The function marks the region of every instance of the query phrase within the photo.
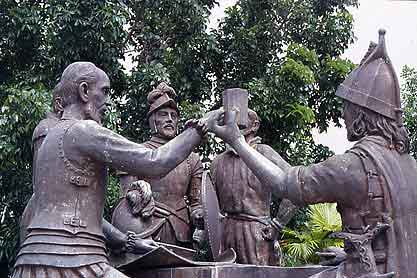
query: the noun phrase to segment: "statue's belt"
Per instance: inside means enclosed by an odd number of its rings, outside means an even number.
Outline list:
[[[253,222],[257,222],[262,224],[266,226],[272,225],[270,216],[256,216],[244,213],[226,213],[224,214],[225,218],[229,218],[235,220]]]

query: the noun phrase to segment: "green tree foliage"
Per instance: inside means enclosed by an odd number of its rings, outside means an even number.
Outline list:
[[[129,34],[131,49],[134,53],[132,59],[135,65],[129,78],[129,89],[119,96],[127,101],[118,103],[122,113],[122,120],[123,134],[138,141],[142,141],[147,139],[148,134],[142,131],[147,130],[146,113],[148,109],[146,99],[147,93],[161,81],[169,81],[170,85],[175,88],[181,103],[183,119],[194,115],[200,111],[202,102],[210,98],[212,86],[210,78],[210,58],[207,54],[215,45],[213,36],[206,32],[210,11],[216,4],[216,0],[196,0],[150,1],[144,0],[142,1],[132,1],[129,6],[132,14],[129,22],[130,28]]]
[[[402,71],[401,76],[403,80],[402,87],[402,94],[404,111],[405,125],[408,130],[410,138],[411,148],[411,153],[417,160],[417,69],[405,66]]]
[[[260,133],[266,141],[294,164],[315,162],[315,158],[321,160],[329,155],[328,149],[315,145],[312,139],[310,129],[315,126],[322,131],[326,129],[330,119],[337,123],[340,116],[340,103],[334,96],[335,90],[353,66],[350,61],[338,58],[353,40],[352,26],[353,18],[346,8],[357,5],[357,1],[337,1],[298,0],[294,1],[254,0],[242,0],[226,11],[226,18],[221,22],[218,30],[214,30],[218,47],[213,60],[216,83],[216,98],[220,99],[220,93],[224,88],[237,86],[247,88],[251,94],[250,105],[258,113],[262,120]]]
[[[51,92],[64,68],[72,62],[79,60],[91,61],[108,72],[112,79],[114,92],[124,90],[126,79],[119,59],[123,59],[126,46],[127,34],[124,30],[129,10],[121,1],[64,1],[0,0],[0,153],[0,262],[7,267],[12,265],[17,249],[18,224],[25,205],[31,194],[32,156],[31,141],[32,133],[37,123],[44,117],[51,105]]]
[[[330,150],[314,144],[310,131],[313,126],[325,131],[330,120],[337,122],[340,115],[339,104],[334,97],[334,89],[352,67],[351,63],[338,57],[352,40],[352,18],[346,9],[357,4],[356,0],[321,0],[293,1],[285,0],[239,1],[226,12],[226,16],[217,30],[206,30],[210,12],[217,0],[134,1],[130,0],[70,0],[64,1],[0,0],[0,197],[0,261],[10,266],[13,262],[16,250],[18,220],[31,193],[31,165],[32,161],[31,138],[33,129],[50,108],[51,92],[64,68],[72,62],[83,60],[93,62],[108,73],[112,82],[112,95],[114,104],[107,125],[139,143],[148,138],[145,118],[147,109],[146,94],[161,81],[167,81],[177,90],[182,119],[187,119],[220,104],[220,94],[226,87],[239,86],[250,90],[250,106],[259,113],[262,120],[261,136],[292,163],[304,164],[321,160],[330,154]],[[111,179],[106,211],[107,216],[117,199],[117,183]],[[212,144],[205,150],[205,156],[219,151],[219,145]],[[132,69],[124,69],[121,62],[128,56],[133,62]]]
[[[17,250],[19,218],[31,193],[31,182],[32,184],[31,169],[32,154],[31,145],[31,135],[39,120],[44,116],[47,109],[47,104],[51,103],[51,98],[49,93],[43,87],[11,86],[0,91],[1,106],[0,117],[0,256],[2,264],[6,265],[12,261]]]
[[[343,247],[343,241],[338,239],[332,239],[328,238],[328,235],[333,232],[340,231],[342,226],[341,216],[336,209],[336,204],[324,203],[322,204],[310,205],[307,210],[307,220],[301,227],[301,229],[296,230],[288,228],[284,228],[283,239],[281,245],[285,254],[284,259],[284,265],[291,266],[312,263],[317,264],[319,259],[315,253],[325,248],[333,246],[339,247]]]

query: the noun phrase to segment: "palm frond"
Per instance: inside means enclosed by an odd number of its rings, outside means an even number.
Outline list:
[[[310,205],[308,209],[307,213],[310,219],[309,223],[313,231],[321,231],[332,232],[341,230],[342,223],[340,214],[337,212],[335,203],[323,203],[321,204]]]

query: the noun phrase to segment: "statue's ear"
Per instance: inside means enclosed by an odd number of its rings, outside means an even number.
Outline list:
[[[88,84],[87,82],[81,82],[78,87],[78,92],[81,100],[86,103],[89,99]]]
[[[254,120],[252,124],[252,131],[255,133],[259,130],[260,126],[260,122],[258,120]]]

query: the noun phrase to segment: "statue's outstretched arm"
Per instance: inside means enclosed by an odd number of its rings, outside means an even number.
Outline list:
[[[66,137],[66,144],[76,144],[76,149],[94,160],[101,162],[114,169],[129,173],[129,174],[144,177],[155,177],[164,176],[184,160],[200,142],[202,137],[200,132],[195,128],[188,128],[181,134],[160,148],[152,150],[128,140],[122,136],[108,129],[103,127],[92,121],[81,121],[69,129],[70,137]]]
[[[238,111],[225,112],[231,114],[227,117],[228,121],[222,125],[222,120],[224,117],[224,112],[221,110],[216,110],[217,118],[210,120],[208,126],[209,131],[213,132],[227,143],[232,146],[245,163],[252,171],[262,183],[270,187],[272,192],[281,197],[285,197],[286,187],[283,181],[284,177],[284,173],[282,169],[258,152],[247,143],[241,134],[235,120]]]

